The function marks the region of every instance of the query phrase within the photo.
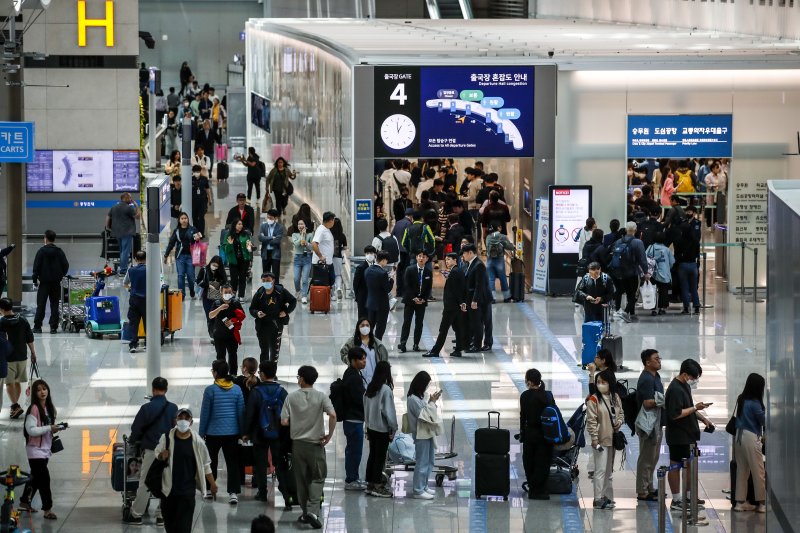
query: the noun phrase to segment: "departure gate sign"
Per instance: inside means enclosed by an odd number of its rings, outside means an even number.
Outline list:
[[[628,115],[628,135],[627,158],[632,159],[655,158],[691,158],[695,157],[726,158],[732,157],[732,115]]]
[[[105,0],[105,17],[101,19],[93,19],[87,18],[87,9],[86,0],[78,0],[77,5],[78,29],[78,46],[83,47],[87,47],[87,41],[86,36],[88,27],[99,27],[105,29],[105,43],[106,47],[113,47],[115,43],[114,26],[114,2],[111,0]]]

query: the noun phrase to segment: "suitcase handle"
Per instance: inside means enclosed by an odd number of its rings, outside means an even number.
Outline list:
[[[493,428],[500,429],[500,412],[498,411],[489,411],[488,414],[488,426],[489,428]],[[496,417],[497,422],[496,426],[492,426],[492,417],[493,413]]]

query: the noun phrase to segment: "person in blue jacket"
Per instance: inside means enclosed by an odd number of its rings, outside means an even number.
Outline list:
[[[241,487],[239,476],[238,440],[243,435],[245,407],[242,391],[230,376],[230,370],[227,362],[223,360],[215,360],[212,364],[212,375],[215,383],[205,388],[202,402],[200,424],[198,433],[205,441],[211,457],[211,467],[214,479],[217,480],[218,457],[221,449],[223,453],[228,471],[227,488],[230,505],[238,505],[238,497]],[[204,498],[208,499],[212,496],[207,492]]]
[[[155,377],[152,382],[152,395],[150,400],[140,408],[133,421],[129,442],[139,443],[139,447],[143,452],[141,472],[147,472],[152,464],[156,456],[154,451],[162,435],[168,432],[175,424],[178,409],[177,405],[167,400],[168,381],[162,377]],[[125,518],[125,522],[131,524],[142,524],[142,517],[146,511],[150,495],[145,483],[139,483],[136,497],[132,505],[130,514]],[[156,512],[156,526],[163,526],[163,520],[160,504]]]

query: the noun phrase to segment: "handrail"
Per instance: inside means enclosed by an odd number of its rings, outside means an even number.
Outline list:
[[[463,19],[473,19],[474,17],[470,0],[459,0],[459,4],[461,8]]]
[[[437,0],[426,0],[426,4],[428,13],[430,19],[435,20],[441,19],[441,16]]]

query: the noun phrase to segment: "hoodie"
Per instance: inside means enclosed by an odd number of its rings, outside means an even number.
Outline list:
[[[62,279],[69,271],[69,263],[62,249],[51,243],[43,246],[37,251],[34,261],[32,272],[32,280],[35,285],[40,282],[47,283],[60,283]]]
[[[0,333],[5,333],[13,348],[12,354],[8,356],[8,362],[14,362],[25,361],[27,358],[27,343],[34,343],[34,336],[29,322],[22,316],[17,314],[0,317]]]

